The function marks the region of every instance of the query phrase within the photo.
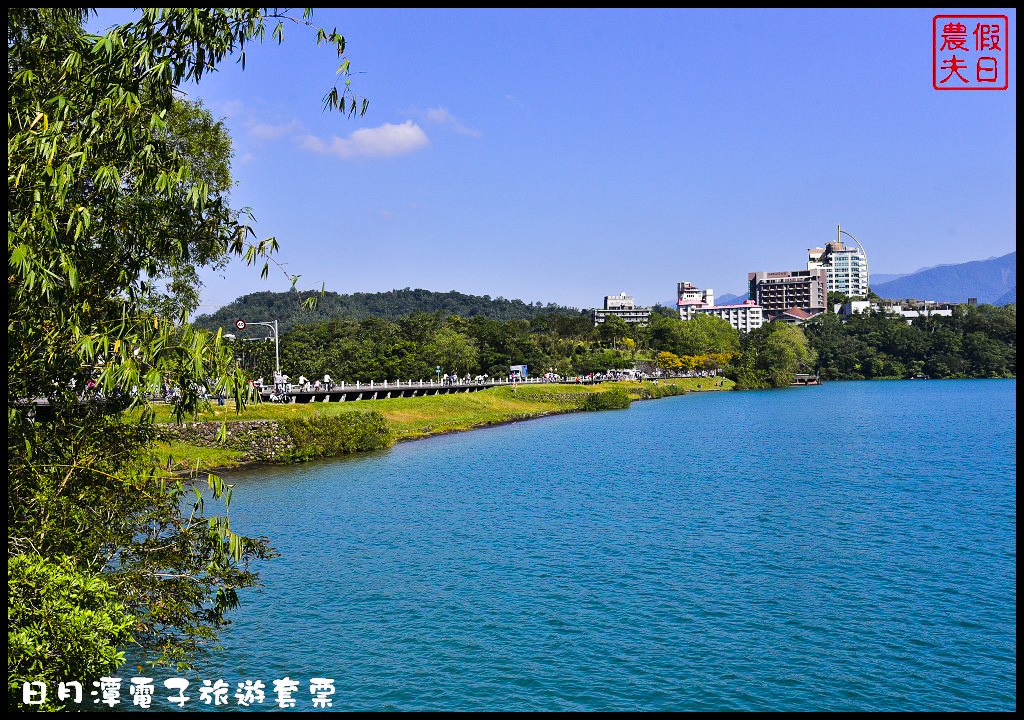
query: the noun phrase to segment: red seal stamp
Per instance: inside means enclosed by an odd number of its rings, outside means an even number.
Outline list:
[[[1009,36],[1008,17],[1004,15],[936,15],[933,19],[933,87],[938,90],[1004,90],[1008,88],[1008,52]]]

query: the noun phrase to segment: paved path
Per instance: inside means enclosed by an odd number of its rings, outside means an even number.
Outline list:
[[[473,392],[500,386],[550,384],[545,380],[537,380],[529,379],[525,381],[490,380],[483,382],[472,382],[457,384],[446,384],[433,381],[401,381],[378,383],[332,384],[331,389],[303,390],[298,385],[291,385],[287,394],[288,402],[298,403],[321,402],[338,402],[362,400]],[[558,384],[597,384],[598,380],[583,379],[578,381],[574,380],[561,380]],[[270,401],[271,393],[270,389],[265,388],[261,394],[262,401]]]

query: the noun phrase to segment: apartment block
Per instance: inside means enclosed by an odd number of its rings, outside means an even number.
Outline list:
[[[712,289],[701,290],[688,282],[680,282],[677,286],[677,302],[680,319],[689,320],[698,315],[710,315],[723,318],[733,327],[742,332],[748,332],[761,326],[764,321],[762,308],[754,302],[749,300],[744,303],[720,306],[714,305],[714,294]]]
[[[748,273],[749,298],[762,308],[764,312],[770,319],[792,308],[797,308],[811,315],[825,311],[828,289],[827,272],[824,268],[803,270],[770,272],[754,272]]]

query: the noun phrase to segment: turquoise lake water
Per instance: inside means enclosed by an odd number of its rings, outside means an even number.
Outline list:
[[[260,680],[269,688],[263,709],[274,709],[273,679],[298,679],[297,710],[311,710],[309,678],[334,679],[334,710],[1011,710],[1016,705],[1016,507],[1015,380],[836,383],[781,391],[714,393],[636,403],[628,410],[565,415],[397,445],[389,451],[349,459],[234,473],[233,525],[240,533],[269,536],[282,557],[263,565],[265,588],[249,592],[201,676],[225,681]]]

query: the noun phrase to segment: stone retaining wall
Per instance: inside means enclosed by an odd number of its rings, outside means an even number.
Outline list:
[[[181,424],[162,424],[158,426],[161,440],[176,440],[206,447],[226,447],[244,452],[246,461],[273,462],[283,454],[295,448],[295,443],[289,436],[281,431],[276,421],[240,421],[227,423],[227,440],[224,444],[217,441],[222,425],[218,422],[188,422]]]

